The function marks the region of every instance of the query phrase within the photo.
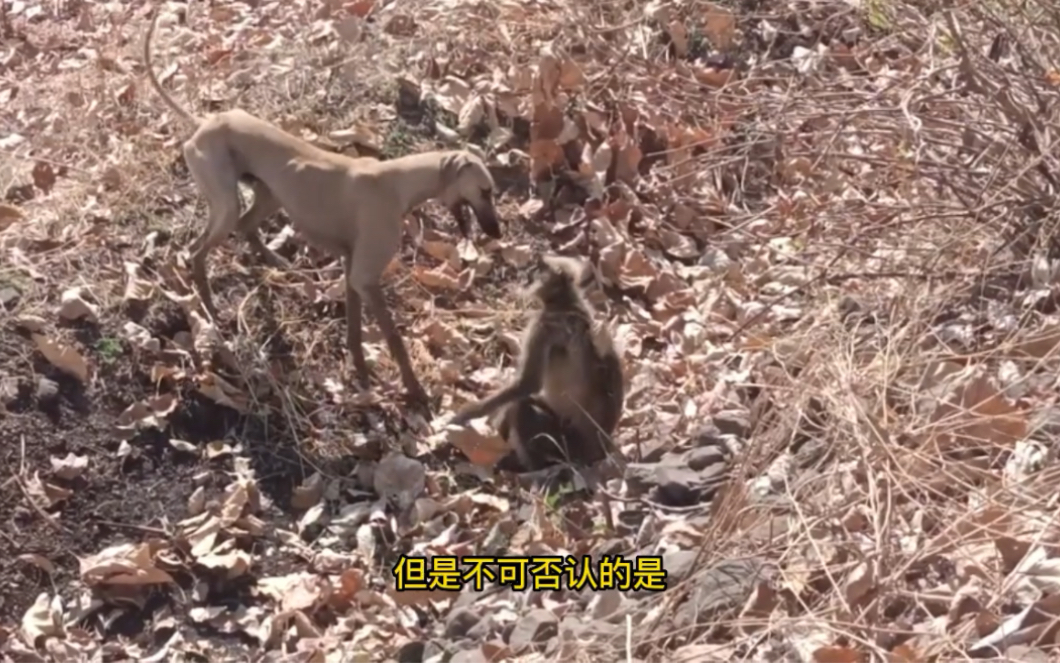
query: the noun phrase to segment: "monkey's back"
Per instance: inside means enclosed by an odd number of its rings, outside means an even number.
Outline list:
[[[536,323],[547,327],[554,340],[545,370],[542,398],[577,438],[568,442],[585,447],[571,452],[586,461],[600,460],[611,447],[609,439],[620,417],[624,396],[621,363],[610,342],[610,337],[594,328],[590,313],[586,308],[574,307],[566,310],[544,310]]]

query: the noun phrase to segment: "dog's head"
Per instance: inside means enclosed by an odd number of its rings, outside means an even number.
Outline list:
[[[473,211],[479,225],[485,234],[497,240],[502,234],[494,206],[494,182],[484,162],[474,154],[464,151],[454,151],[444,156],[441,165],[441,176],[443,184],[443,190],[439,198],[450,210],[456,220],[462,235],[467,238],[470,230],[469,223],[462,205],[467,204]]]

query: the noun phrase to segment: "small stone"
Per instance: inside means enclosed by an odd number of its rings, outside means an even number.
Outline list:
[[[17,378],[6,376],[0,377],[0,405],[7,406],[13,403],[19,397],[19,382]]]
[[[742,440],[748,438],[751,431],[751,427],[748,413],[744,410],[725,410],[714,415],[712,418],[713,423],[723,435],[732,435]]]
[[[696,447],[707,447],[709,446],[720,447],[725,443],[723,434],[713,422],[707,422],[699,425],[693,430],[690,437],[692,445]]]
[[[424,659],[424,655],[426,648],[426,643],[420,640],[407,642],[400,648],[395,657],[398,663],[418,663]]]
[[[453,610],[446,619],[445,634],[446,638],[454,640],[466,637],[469,631],[477,625],[482,618],[467,608],[459,608]]]
[[[558,627],[559,621],[556,615],[549,610],[541,609],[534,609],[521,618],[515,625],[509,639],[509,644],[514,653],[519,654],[525,653],[533,647],[542,645],[558,635]]]
[[[39,402],[43,404],[51,401],[57,398],[59,390],[59,386],[57,382],[43,376],[39,376],[36,391],[36,396]]]
[[[7,286],[9,287],[0,287],[0,307],[11,310],[16,306],[22,294],[17,289]]]

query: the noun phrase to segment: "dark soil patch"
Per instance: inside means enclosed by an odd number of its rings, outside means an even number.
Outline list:
[[[133,453],[121,454],[122,439],[115,427],[119,415],[128,405],[160,393],[150,382],[150,363],[140,366],[117,339],[117,322],[104,321],[98,328],[76,327],[53,332],[88,357],[97,370],[96,382],[87,389],[44,362],[28,340],[7,326],[0,335],[0,375],[19,379],[19,392],[0,416],[0,562],[0,623],[16,625],[40,592],[57,592],[69,603],[79,568],[78,557],[93,555],[112,545],[164,535],[165,529],[187,517],[187,498],[200,484],[217,496],[230,480],[224,472],[232,469],[230,460],[210,460],[175,449],[168,441],[175,438],[201,445],[214,440],[235,439],[249,449],[262,491],[280,508],[288,505],[292,487],[302,480],[303,472],[293,450],[285,452],[280,429],[252,416],[242,416],[182,386],[179,407],[169,416],[166,430],[147,429],[127,441]],[[45,481],[72,491],[71,497],[50,510],[51,524],[28,501],[19,477],[37,474]],[[150,600],[142,611],[127,611],[122,618],[97,629],[139,634],[153,611],[181,594],[177,592]],[[186,327],[168,304],[151,307],[144,319],[146,326],[166,339]],[[88,470],[71,482],[52,476],[51,458],[61,458],[70,453],[89,457]],[[39,555],[56,566],[52,577],[18,556]],[[238,587],[226,586],[213,598],[222,602],[248,599]],[[54,398],[40,398],[37,385],[42,378],[56,382],[58,390]],[[256,572],[279,573],[278,562],[259,557]],[[269,521],[284,526],[290,519],[274,508]]]

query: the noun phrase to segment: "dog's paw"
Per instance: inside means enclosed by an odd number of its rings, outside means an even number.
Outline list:
[[[422,389],[408,391],[405,398],[408,405],[414,408],[421,413],[428,422],[433,421],[433,416],[430,405],[430,398],[426,392]]]

